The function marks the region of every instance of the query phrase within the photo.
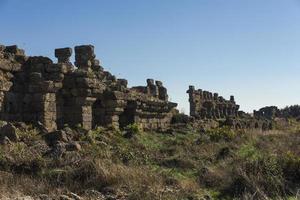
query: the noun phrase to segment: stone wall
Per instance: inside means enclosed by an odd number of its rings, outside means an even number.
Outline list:
[[[267,106],[265,107],[264,107],[258,110],[259,111],[254,110],[253,113],[255,118],[259,118],[272,119],[281,115],[280,112],[280,110],[275,106]]]
[[[162,82],[148,79],[146,87],[141,86],[130,88],[127,87],[127,80],[123,79],[119,79],[103,69],[96,57],[94,51],[94,46],[90,45],[75,46],[75,67],[70,61],[73,51],[71,48],[61,48],[55,50],[55,56],[57,59],[57,63],[46,57],[26,57],[24,51],[15,46],[6,46],[0,45],[0,117],[2,120],[31,122],[35,123],[39,121],[50,131],[61,128],[66,124],[70,126],[76,126],[79,124],[86,129],[91,129],[96,126],[106,126],[123,127],[133,123],[138,123],[145,129],[166,129],[170,126],[170,122],[177,104],[168,101],[167,89],[163,86]]]
[[[189,94],[190,110],[190,115],[198,119],[224,119],[227,117],[233,117],[238,116],[239,105],[235,104],[234,96],[231,96],[229,101],[223,98],[223,97],[218,95],[218,93],[212,93],[208,91],[204,91],[200,89],[196,90],[194,86],[189,86],[189,90],[186,92]]]

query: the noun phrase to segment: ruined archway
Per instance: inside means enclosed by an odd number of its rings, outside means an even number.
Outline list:
[[[97,99],[93,104],[92,109],[92,127],[94,128],[98,126],[104,126],[105,124],[105,108],[103,104],[103,101],[101,99]]]
[[[134,120],[136,109],[136,102],[132,101],[128,101],[126,107],[125,106],[124,111],[119,117],[119,124],[120,128],[123,128],[130,124],[132,124],[136,121]]]

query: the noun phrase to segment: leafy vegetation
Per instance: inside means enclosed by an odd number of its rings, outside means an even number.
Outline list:
[[[300,186],[300,133],[291,128],[291,132],[273,131],[262,133],[258,131],[240,132],[234,131],[226,127],[212,129],[200,134],[197,130],[189,129],[175,131],[171,134],[151,132],[142,132],[135,123],[125,128],[125,131],[132,132],[131,138],[124,137],[124,133],[101,128],[86,132],[79,138],[82,147],[82,151],[74,151],[66,152],[59,158],[48,156],[46,146],[32,128],[21,134],[26,136],[22,142],[14,143],[0,147],[0,180],[1,184],[0,192],[7,192],[11,190],[9,185],[15,185],[19,191],[29,195],[37,193],[60,193],[64,191],[70,191],[82,194],[87,190],[96,190],[104,193],[108,190],[126,199],[134,200],[145,199],[164,199],[192,200],[209,199],[295,199]],[[44,183],[36,189],[32,184]]]

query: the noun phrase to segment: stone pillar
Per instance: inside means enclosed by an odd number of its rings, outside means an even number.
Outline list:
[[[158,97],[159,91],[158,92],[158,87],[154,84],[154,80],[152,79],[147,79],[147,94],[148,94],[154,97]]]
[[[213,96],[214,101],[218,101],[218,93],[214,93]]]
[[[90,97],[76,97],[76,100],[77,108],[79,108],[78,113],[79,114],[78,118],[80,121],[80,123],[84,129],[89,130],[93,129],[92,128],[92,117],[93,119],[92,112],[92,105],[96,100],[96,98]]]
[[[105,122],[107,126],[109,126],[113,127],[117,129],[119,128],[119,118],[120,114],[125,110],[123,108],[113,107],[109,107],[111,108],[106,108],[105,117]],[[112,103],[112,104],[117,100],[112,100],[110,101],[106,102],[108,103]]]
[[[63,48],[55,49],[55,56],[58,60],[58,63],[70,63],[70,58],[72,54],[72,49],[68,47],[67,48]]]
[[[231,95],[230,98],[230,102],[234,103],[235,101],[235,99],[233,95]]]
[[[194,97],[195,87],[191,85],[190,85],[188,90],[187,91],[187,92],[189,95],[190,111],[190,115],[192,116],[195,116],[196,114],[196,106],[194,101]]]
[[[163,85],[164,84],[160,81],[157,81],[155,82],[157,87],[158,87],[158,91],[159,95],[158,94],[159,99],[166,101],[168,101],[168,97],[167,90]]]
[[[208,99],[208,93],[210,92],[206,91],[203,91],[203,99],[206,100]]]
[[[208,94],[209,98],[209,100],[213,100],[213,95],[210,91]]]
[[[86,71],[91,70],[91,68],[96,61],[95,62],[94,46],[90,45],[83,45],[81,46],[76,46],[75,49],[75,64],[79,69],[86,70]]]
[[[43,94],[36,94],[34,95],[34,99],[40,104],[38,107],[39,112],[38,113],[38,121],[40,121],[45,127],[48,131],[53,131],[57,129],[56,120],[56,94],[54,93],[45,93]]]

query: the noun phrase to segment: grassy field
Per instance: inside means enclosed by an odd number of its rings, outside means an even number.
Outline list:
[[[34,196],[44,194],[56,195],[71,192],[78,194],[87,199],[93,199],[85,192],[91,190],[111,195],[118,199],[141,200],[170,200],[231,199],[297,199],[296,195],[300,188],[300,128],[298,122],[291,120],[285,125],[278,124],[275,130],[264,132],[253,130],[232,131],[227,127],[209,130],[204,135],[190,128],[181,129],[170,134],[149,132],[142,132],[135,126],[128,127],[131,133],[130,137],[118,130],[107,130],[100,128],[81,135],[78,139],[82,149],[78,151],[68,151],[59,157],[51,157],[46,153],[49,148],[36,130],[30,129],[19,133],[21,142],[13,143],[0,147],[0,196],[9,196],[17,193]]]

